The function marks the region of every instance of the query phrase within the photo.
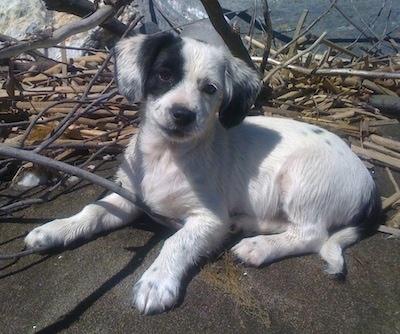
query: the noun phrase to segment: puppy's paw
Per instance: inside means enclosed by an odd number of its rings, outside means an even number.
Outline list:
[[[133,290],[133,301],[134,305],[139,312],[147,315],[160,313],[168,310],[174,307],[179,297],[180,280],[168,274],[164,271],[158,270],[157,267],[150,267],[136,284]]]
[[[67,218],[65,219],[58,219],[45,224],[34,229],[26,236],[24,241],[27,248],[41,247],[45,247],[52,248],[63,246],[71,242],[76,239],[72,222]]]
[[[247,238],[243,239],[231,249],[235,257],[236,257],[242,262],[248,265],[255,266],[260,266],[266,262],[266,255],[264,247],[262,245],[262,240],[258,237]]]

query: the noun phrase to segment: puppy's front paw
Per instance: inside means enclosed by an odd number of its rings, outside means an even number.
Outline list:
[[[136,284],[133,290],[133,303],[140,313],[145,314],[157,314],[171,309],[177,302],[179,296],[180,280],[170,275],[164,271],[156,269],[157,267],[150,267]]]
[[[42,247],[46,247],[50,248],[63,246],[67,244],[73,240],[73,230],[70,222],[68,218],[66,219],[58,219],[45,224],[34,229],[26,236],[24,241],[27,248]]]
[[[262,247],[262,242],[261,238],[257,237],[247,238],[243,239],[231,249],[233,253],[239,260],[248,265],[255,266],[259,266],[266,262],[266,258],[267,254],[263,246]]]

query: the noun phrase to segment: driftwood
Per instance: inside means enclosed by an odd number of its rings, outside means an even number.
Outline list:
[[[254,65],[247,51],[242,42],[239,34],[235,33],[230,25],[228,24],[223,15],[222,9],[218,1],[212,0],[201,0],[202,3],[209,17],[211,22],[215,29],[220,35],[234,56],[239,58],[245,61],[249,66],[254,67]]]
[[[374,106],[378,108],[383,108],[391,110],[400,113],[400,97],[396,95],[374,95],[376,96],[371,96],[370,103]]]
[[[71,36],[98,26],[108,18],[115,14],[115,8],[112,6],[105,6],[100,8],[90,16],[77,22],[66,25],[54,31],[51,37],[43,38],[39,38],[36,40],[32,40],[22,41],[8,47],[0,49],[0,59],[8,58],[39,48],[47,48],[58,44],[67,38]]]
[[[99,185],[123,197],[133,203],[158,222],[170,228],[177,229],[182,228],[182,223],[172,219],[168,219],[151,211],[143,201],[134,194],[113,182],[107,180],[97,175],[76,167],[39,155],[35,153],[15,148],[2,145],[0,148],[0,155],[11,157],[24,161],[30,161],[34,163],[42,165],[62,171],[71,175],[74,175]]]
[[[316,47],[318,46],[322,39],[326,36],[327,32],[324,32],[310,47],[298,53],[283,63],[278,66],[277,66],[266,75],[262,81],[264,85],[265,84],[266,84],[275,73],[281,69],[287,67],[295,61],[311,51]]]
[[[379,145],[381,145],[389,149],[393,150],[397,152],[400,152],[400,142],[387,138],[382,137],[377,135],[372,134],[369,138],[375,143]]]
[[[396,168],[400,169],[400,159],[389,156],[387,154],[381,153],[377,151],[369,149],[365,149],[357,146],[356,145],[352,145],[352,150],[357,154],[364,157],[371,158],[375,160],[379,161]]]
[[[393,173],[400,171],[400,157],[399,142],[381,135],[376,130],[382,127],[399,123],[398,115],[384,105],[376,104],[377,99],[397,101],[400,90],[399,58],[394,57],[358,56],[350,49],[326,40],[323,34],[318,39],[309,31],[326,14],[325,12],[307,27],[303,29],[304,19],[299,20],[296,33],[291,42],[281,45],[275,43],[275,48],[251,36],[245,39],[252,45],[253,59],[256,66],[264,60],[267,71],[260,71],[272,89],[270,96],[260,96],[256,107],[251,113],[279,117],[288,117],[322,126],[350,141],[353,149],[365,162],[367,166],[384,165]],[[0,178],[14,176],[20,165],[8,149],[14,147],[33,154],[39,159],[35,164],[40,164],[45,156],[61,162],[76,163],[77,155],[86,154],[86,160],[76,164],[82,169],[103,155],[120,153],[123,147],[138,130],[140,106],[128,103],[116,90],[112,74],[114,66],[110,52],[104,51],[72,59],[67,68],[64,64],[52,64],[35,72],[16,70],[17,66],[8,69],[7,73],[14,81],[14,85],[4,85],[0,90],[0,136],[2,152],[0,159]],[[400,198],[396,187],[394,194],[383,200],[384,209],[393,217],[391,226],[382,226],[381,230],[390,231],[396,230]],[[48,198],[24,198],[22,194],[15,202],[2,206],[2,214],[9,214],[27,204],[44,203]],[[319,55],[313,48],[321,44],[328,45],[330,49]],[[28,68],[29,62],[14,60],[13,64],[25,64],[19,68]],[[49,191],[54,191],[63,181],[59,180],[57,184],[51,184]],[[312,47],[304,48],[301,43],[312,43]],[[332,1],[326,12],[335,6],[336,1]],[[213,9],[215,4],[203,1]],[[64,2],[54,1],[59,7]],[[232,34],[230,26],[226,33]],[[21,159],[29,160],[27,155]],[[84,1],[74,0],[82,4]]]
[[[52,10],[73,14],[79,17],[83,18],[88,16],[97,10],[97,8],[95,4],[87,0],[71,0],[67,1],[61,0],[42,0],[46,5],[47,9]],[[101,23],[100,26],[119,37],[123,35],[126,31],[128,27],[123,23],[117,19],[113,17]],[[117,11],[123,6],[130,4],[133,0],[111,0],[109,1],[103,1],[107,4],[112,5],[115,9]]]

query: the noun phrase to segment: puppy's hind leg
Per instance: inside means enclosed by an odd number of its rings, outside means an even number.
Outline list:
[[[252,216],[244,215],[236,215],[231,217],[230,218],[230,229],[232,233],[242,233],[246,236],[252,236],[262,234],[271,234],[282,233],[286,231],[290,223],[283,219],[276,218],[272,219],[260,219],[256,217]]]
[[[101,231],[117,228],[127,224],[133,220],[140,212],[138,208],[128,201],[117,194],[113,193],[98,201],[85,207],[78,213],[68,218],[61,219],[57,219],[38,227],[32,230],[25,238],[25,243],[28,248],[37,247],[46,247],[50,248],[55,247],[64,246],[78,239],[88,238]]]
[[[314,253],[319,251],[322,244],[327,240],[327,233],[311,228],[304,228],[294,224],[290,224],[285,232],[279,234],[269,235],[260,235],[243,239],[231,249],[236,257],[240,259],[243,263],[254,266],[270,263],[288,256],[300,255],[308,253]]]

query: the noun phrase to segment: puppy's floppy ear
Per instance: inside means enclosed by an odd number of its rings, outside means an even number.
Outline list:
[[[141,101],[144,97],[144,87],[151,67],[155,61],[160,51],[164,48],[176,42],[181,38],[169,33],[161,33],[153,35],[138,35],[130,38],[124,39],[118,42],[114,50],[115,62],[115,75],[119,92],[129,100],[133,102]]]
[[[220,123],[226,128],[231,128],[241,123],[258,95],[261,87],[261,81],[257,72],[251,68],[243,61],[234,57],[229,57],[227,60],[225,73],[226,79],[225,95],[219,114]]]

